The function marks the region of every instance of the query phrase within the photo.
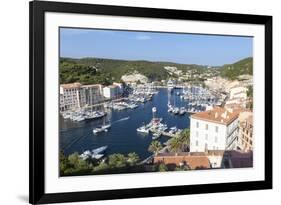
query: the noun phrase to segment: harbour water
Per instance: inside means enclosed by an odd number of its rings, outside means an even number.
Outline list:
[[[67,155],[76,152],[81,153],[86,150],[90,150],[107,145],[108,147],[106,154],[118,153],[127,154],[131,152],[135,152],[143,159],[149,156],[148,148],[152,140],[152,134],[142,134],[137,132],[136,129],[141,126],[150,122],[152,118],[152,108],[157,107],[157,117],[164,118],[162,122],[167,124],[169,128],[175,126],[180,129],[189,128],[189,114],[181,115],[176,115],[167,112],[168,107],[167,106],[168,102],[178,107],[186,106],[187,102],[181,99],[177,92],[183,92],[179,89],[174,90],[171,94],[166,88],[159,89],[159,93],[154,95],[152,100],[145,103],[140,103],[136,109],[129,109],[118,111],[110,110],[106,116],[106,117],[96,120],[83,121],[79,122],[74,122],[68,119],[64,119],[60,116],[60,149]],[[93,128],[108,122],[111,123],[111,127],[108,132],[104,132],[93,134]],[[162,136],[158,141],[165,142],[170,138]]]

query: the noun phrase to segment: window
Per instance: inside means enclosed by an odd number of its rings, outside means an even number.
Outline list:
[[[215,128],[215,132],[218,133],[218,129],[219,129],[217,125]]]
[[[196,122],[196,127],[199,128],[199,122]]]
[[[196,137],[200,136],[199,135],[198,131],[196,131]]]
[[[208,134],[205,134],[205,140],[208,140]]]
[[[196,146],[198,146],[198,140],[196,140]]]
[[[205,127],[206,130],[208,130],[208,124],[206,124]]]
[[[216,135],[215,137],[215,143],[219,142],[218,141],[218,139]]]

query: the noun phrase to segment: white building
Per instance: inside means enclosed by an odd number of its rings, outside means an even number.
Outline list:
[[[237,110],[227,109],[216,107],[214,109],[207,111],[198,113],[191,115],[190,120],[191,118],[190,127],[190,152],[204,152],[210,150],[231,150],[236,149],[237,145],[238,137],[238,119],[239,111]]]
[[[80,83],[71,83],[69,84],[61,84],[60,87],[60,109],[61,111],[66,110],[79,108],[82,106],[81,99],[81,97],[83,102],[83,98],[80,91],[81,85]]]
[[[60,110],[62,111],[76,109],[81,108],[87,105],[92,105],[102,101],[103,100],[102,91],[102,85],[97,84],[91,85],[82,85],[79,83],[70,83],[68,84],[61,84],[60,87]]]
[[[229,94],[230,92],[230,99],[239,98],[241,98],[245,100],[247,99],[247,90],[249,90],[245,87],[241,86],[237,86],[232,88],[231,87]]]
[[[107,86],[103,88],[103,95],[104,97],[109,99],[113,99],[118,97],[118,86],[114,85],[109,85],[111,86]]]
[[[240,106],[245,108],[247,103],[247,88],[243,86],[235,86],[229,90],[229,98],[226,102],[225,105],[228,107],[230,107],[235,104],[240,105]]]

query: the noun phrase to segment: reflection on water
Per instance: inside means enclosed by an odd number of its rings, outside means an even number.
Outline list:
[[[167,112],[167,107],[168,101],[176,106],[185,106],[187,103],[179,98],[174,91],[171,95],[166,89],[160,89],[158,94],[154,95],[153,100],[140,105],[137,109],[129,109],[121,111],[109,111],[105,118],[96,120],[77,122],[73,122],[69,120],[65,120],[60,116],[60,149],[63,150],[66,155],[76,152],[82,153],[84,151],[89,149],[91,150],[101,146],[108,145],[107,154],[118,153],[126,154],[130,152],[136,152],[142,159],[149,156],[150,153],[147,150],[152,140],[152,134],[145,135],[139,133],[135,130],[144,123],[149,123],[152,117],[152,107],[157,107],[157,117],[163,118],[163,122],[167,124],[170,127],[176,126],[181,129],[189,127],[189,115],[187,114],[180,116],[171,114]],[[110,121],[112,125],[108,132],[104,132],[94,135],[92,131],[94,127],[101,125]],[[159,141],[164,142],[169,139],[166,137],[161,137]]]

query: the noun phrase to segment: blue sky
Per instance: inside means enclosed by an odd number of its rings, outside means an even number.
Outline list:
[[[60,53],[61,57],[70,57],[75,58],[92,57],[116,59],[135,60],[164,61],[179,63],[193,64],[208,65],[212,66],[232,63],[246,57],[249,57],[253,55],[253,37],[247,37],[228,36],[208,35],[181,34],[169,33],[145,32],[120,31],[112,30],[79,29],[62,28],[60,30]]]

